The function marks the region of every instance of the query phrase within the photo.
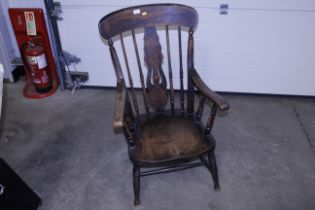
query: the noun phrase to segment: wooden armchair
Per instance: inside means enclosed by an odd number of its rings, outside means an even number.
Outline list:
[[[212,174],[215,190],[219,189],[218,173],[214,151],[215,147],[215,141],[211,134],[211,131],[217,110],[223,111],[229,109],[229,104],[224,98],[207,87],[198,74],[194,67],[193,54],[193,36],[198,20],[198,13],[192,8],[187,6],[175,4],[153,4],[133,7],[122,9],[109,14],[101,19],[99,23],[99,31],[102,37],[108,41],[109,47],[117,78],[117,88],[116,107],[113,120],[113,128],[124,128],[128,146],[129,155],[133,165],[134,205],[140,204],[140,176],[176,171],[202,165],[206,166]],[[170,39],[169,33],[171,29],[177,31],[178,41],[178,51],[179,69],[179,91],[174,92]],[[188,90],[184,91],[184,76],[182,52],[182,34],[188,31],[188,43],[187,74]],[[167,80],[162,67],[163,58],[162,49],[157,31],[157,27],[160,31],[164,28],[166,40],[169,88],[167,88]],[[133,37],[130,40],[133,44],[138,71],[132,71],[128,57],[125,41],[126,36]],[[147,70],[146,79],[143,70],[136,36],[139,28],[143,28],[144,38],[144,59]],[[142,99],[144,103],[144,113],[141,113],[137,93],[134,86],[132,73],[139,74],[141,83]],[[121,55],[129,83],[129,88],[127,88],[118,54],[114,46],[114,42],[118,42],[122,50]],[[201,120],[205,100],[209,100],[212,104],[209,117],[204,126]],[[199,104],[194,112],[194,103],[195,95],[199,96]],[[175,94],[179,95],[179,102],[175,104]],[[165,108],[170,100],[169,109]],[[185,94],[187,105],[185,108]],[[147,169],[152,166],[155,169]],[[179,108],[175,108],[178,103]]]

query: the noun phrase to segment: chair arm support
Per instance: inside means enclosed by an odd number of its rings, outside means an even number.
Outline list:
[[[113,128],[122,128],[124,124],[124,117],[126,102],[126,89],[124,80],[118,80],[117,82],[117,86],[116,101],[115,110],[112,123]]]
[[[213,102],[218,107],[220,111],[224,111],[229,109],[229,104],[225,98],[211,90],[203,81],[200,77],[198,73],[195,69],[189,69],[188,72],[189,72],[189,76],[192,80],[195,86],[205,97]]]

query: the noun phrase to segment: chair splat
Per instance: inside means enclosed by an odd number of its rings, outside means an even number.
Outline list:
[[[166,92],[166,79],[162,67],[163,55],[161,51],[161,46],[159,42],[159,38],[155,27],[146,27],[144,31],[144,54],[145,52],[144,58],[148,71],[146,83],[147,87],[147,91],[149,98],[149,102],[152,108],[157,112],[163,111],[167,103],[168,99]]]

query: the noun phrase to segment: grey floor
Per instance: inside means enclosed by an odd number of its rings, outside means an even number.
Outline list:
[[[221,186],[221,192],[215,192],[209,172],[203,167],[174,173],[151,176],[142,178],[141,187],[141,205],[134,209],[175,209],[247,210],[264,209],[273,210],[308,210],[315,209],[315,98],[264,96],[224,94],[232,106],[228,113],[219,115],[212,131],[217,140],[217,157]],[[116,210],[133,209],[132,201],[133,197],[131,173],[132,168],[127,155],[127,148],[122,134],[115,134],[111,127],[111,119],[113,114],[115,90],[97,89],[81,89],[73,95],[68,91],[59,91],[51,97],[40,100],[30,100],[22,96],[22,83],[5,85],[5,93],[0,146],[0,154],[12,167],[42,198],[43,204],[40,209],[61,210],[96,209],[94,210],[111,209]]]

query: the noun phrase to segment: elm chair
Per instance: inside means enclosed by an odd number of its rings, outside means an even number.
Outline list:
[[[176,4],[152,4],[126,8],[108,14],[101,19],[98,26],[101,36],[108,41],[109,48],[117,79],[117,88],[116,105],[112,124],[114,128],[123,128],[127,140],[129,156],[133,166],[134,205],[140,204],[140,177],[155,174],[177,171],[203,165],[211,172],[215,190],[220,190],[215,153],[215,141],[212,135],[211,131],[217,110],[223,111],[229,109],[229,104],[224,98],[211,90],[202,80],[194,67],[194,50],[193,37],[198,21],[198,15],[195,9],[187,6]],[[167,74],[162,68],[163,56],[158,34],[161,30],[165,31],[166,58],[168,69]],[[178,60],[179,90],[174,92],[172,60],[176,56]],[[187,62],[187,69],[183,67],[183,33],[188,33]],[[209,116],[205,123],[201,121],[205,100],[209,100],[211,108]],[[140,57],[138,35],[143,31],[144,58]],[[177,42],[171,42],[178,47],[171,47],[170,30],[175,30]],[[139,76],[141,84],[139,92],[134,85],[134,79],[133,75]],[[134,52],[134,61],[130,61],[129,52]],[[129,42],[134,49],[130,49],[125,40],[129,36]],[[115,48],[116,41],[121,49],[120,54]],[[184,77],[187,82],[187,90],[184,90]],[[131,62],[136,63],[136,69],[131,68]],[[125,85],[126,78],[130,86]],[[195,98],[199,100],[195,107]],[[176,50],[172,56],[171,51]],[[188,76],[183,76],[186,71]],[[141,60],[144,59],[144,66]],[[140,106],[141,101],[144,105]]]

